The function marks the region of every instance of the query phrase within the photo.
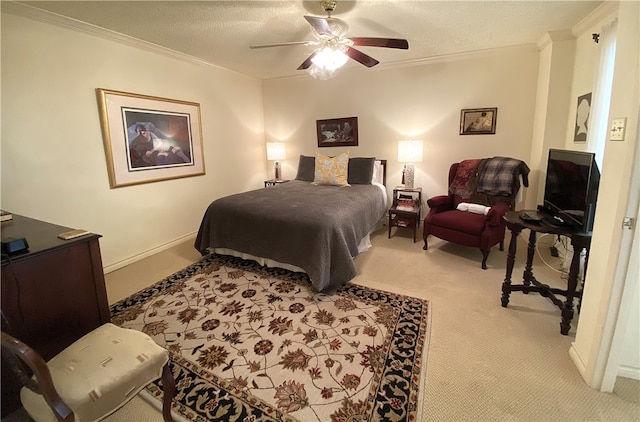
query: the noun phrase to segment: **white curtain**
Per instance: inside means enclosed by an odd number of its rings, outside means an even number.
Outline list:
[[[608,128],[609,112],[613,78],[613,74],[616,46],[617,20],[616,19],[601,29],[599,42],[600,48],[600,57],[597,78],[595,85],[590,114],[590,120],[591,122],[587,137],[587,150],[595,153],[597,165],[602,172],[602,165],[606,141],[608,137]]]

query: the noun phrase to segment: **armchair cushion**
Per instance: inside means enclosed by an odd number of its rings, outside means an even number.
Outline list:
[[[438,227],[455,227],[456,230],[461,232],[479,236],[485,228],[487,216],[458,210],[453,210],[439,214],[437,220]]]

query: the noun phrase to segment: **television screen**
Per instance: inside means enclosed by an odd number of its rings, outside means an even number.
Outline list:
[[[544,198],[544,207],[555,216],[557,221],[581,230],[592,231],[600,175],[593,153],[566,150],[550,149],[548,159]]]

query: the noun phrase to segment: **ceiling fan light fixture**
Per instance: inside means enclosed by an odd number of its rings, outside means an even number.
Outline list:
[[[321,67],[314,64],[307,69],[308,74],[312,76],[313,78],[321,80],[326,80],[331,78],[334,76],[335,72]]]
[[[349,57],[342,51],[339,49],[335,49],[328,47],[322,47],[312,59],[313,64],[318,66],[324,68],[335,71],[341,67],[347,62]]]
[[[317,51],[311,60],[313,64],[308,68],[308,73],[312,76],[317,79],[325,80],[331,78],[348,61],[349,57],[339,48],[323,47]]]
[[[361,37],[347,38],[349,26],[346,22],[340,19],[331,17],[331,13],[335,10],[336,1],[321,1],[322,8],[329,14],[326,18],[316,16],[304,15],[305,20],[310,24],[312,33],[317,41],[306,41],[250,46],[254,48],[275,47],[289,45],[308,45],[319,46],[298,66],[297,70],[305,70],[315,78],[322,79],[330,79],[350,58],[369,68],[378,65],[379,61],[353,47],[376,47],[400,49],[408,49],[408,41],[404,39],[372,37]]]

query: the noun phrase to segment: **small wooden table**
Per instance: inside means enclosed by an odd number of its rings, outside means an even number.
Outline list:
[[[400,227],[413,228],[414,242],[415,244],[417,236],[417,231],[420,221],[420,206],[416,204],[412,209],[405,209],[402,207],[394,206],[389,209],[388,238],[391,238],[391,227]]]
[[[422,199],[422,187],[408,188],[401,186],[396,186],[393,191],[392,207],[388,211],[389,217],[388,232],[388,238],[391,238],[391,227],[402,227],[413,228],[414,234],[414,243],[416,242],[417,232],[420,222]],[[399,201],[402,194],[407,195],[407,200],[409,197],[413,198],[413,206],[409,207],[403,206],[401,202]]]
[[[571,327],[571,322],[574,315],[573,299],[577,297],[579,301],[578,310],[582,296],[582,288],[578,289],[578,280],[581,252],[586,249],[584,272],[586,274],[592,232],[580,232],[568,227],[553,226],[548,223],[550,216],[537,212],[543,220],[537,223],[523,220],[519,215],[524,211],[508,211],[504,217],[507,227],[511,232],[511,238],[508,251],[506,272],[504,281],[502,285],[502,295],[501,299],[502,307],[507,308],[511,291],[521,291],[526,294],[530,292],[536,292],[543,296],[548,297],[554,304],[560,308],[562,317],[560,325],[561,334],[567,335]],[[533,261],[536,247],[537,233],[548,233],[570,237],[573,250],[573,254],[568,277],[566,290],[551,287],[536,280],[533,274]],[[512,285],[511,278],[515,260],[518,234],[525,228],[530,230],[527,259],[523,275],[523,285]],[[563,296],[564,301],[557,296]]]
[[[420,212],[422,209],[422,188],[418,187],[412,188],[407,188],[403,186],[396,186],[393,190],[393,202],[389,212],[389,239],[391,239],[391,227],[406,227],[413,228],[413,242],[416,243],[416,238],[420,224]],[[408,199],[412,198],[413,207],[408,207],[403,205],[400,200],[402,195]]]
[[[289,182],[289,180],[279,179],[268,179],[270,180],[265,180],[264,183],[265,188],[271,186],[276,186],[276,185],[284,183]]]

